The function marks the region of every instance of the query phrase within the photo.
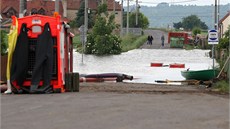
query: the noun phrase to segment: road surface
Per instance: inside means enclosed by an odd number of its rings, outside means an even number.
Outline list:
[[[79,93],[46,94],[47,95],[1,95],[1,129],[229,129],[229,100],[228,96],[225,96],[213,94],[208,94],[205,88],[194,86],[169,86],[163,85],[141,84],[119,83],[81,83],[81,88]]]
[[[143,49],[169,49],[170,47],[168,43],[168,33],[165,32],[160,30],[146,30],[145,29],[144,34],[148,35],[152,35],[152,36],[154,39],[152,45],[148,45],[147,42],[143,44],[140,48]],[[161,38],[162,34],[164,35],[165,39],[164,47],[161,46]]]

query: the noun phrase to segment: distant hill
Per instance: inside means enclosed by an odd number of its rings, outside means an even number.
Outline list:
[[[212,29],[214,25],[214,6],[201,6],[191,5],[187,6],[179,5],[174,5],[164,4],[164,6],[160,5],[159,5],[155,7],[141,6],[140,11],[141,12],[149,19],[150,25],[149,27],[166,28],[170,26],[173,27],[173,23],[176,23],[183,20],[181,19],[183,18],[193,14],[198,16],[201,20],[201,21],[205,22],[209,29]],[[228,10],[230,10],[230,4],[226,4],[228,5],[220,5],[220,19],[225,15],[226,15]]]

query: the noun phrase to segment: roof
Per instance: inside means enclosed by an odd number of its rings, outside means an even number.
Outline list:
[[[34,9],[40,10],[42,8],[46,11],[46,15],[51,16],[53,16],[53,14],[55,10],[55,1],[47,0],[48,1],[40,0],[35,0],[31,1],[27,1],[27,12],[29,12],[32,10],[30,9],[36,8]],[[0,11],[1,13],[5,13],[11,8],[13,8],[16,12],[18,15],[19,11],[19,6],[20,0],[0,0],[1,1],[0,4],[1,7],[0,8],[1,10]],[[61,0],[59,3],[59,14],[63,15],[63,8]],[[3,17],[4,19],[4,15],[2,15]]]
[[[80,7],[81,0],[67,0],[67,9],[76,10],[74,9],[79,9]]]
[[[78,10],[80,8],[81,0],[67,0],[67,9],[76,10]],[[98,4],[97,0],[89,0],[88,7],[91,9],[96,10],[98,6]],[[109,11],[113,10],[114,7],[113,2],[114,4],[114,0],[107,0],[108,5],[108,9]],[[119,4],[120,3],[115,1],[115,9],[117,10],[121,10],[121,5]]]
[[[81,3],[82,0],[67,0],[67,9],[74,10],[79,10]],[[91,0],[89,1],[88,2],[88,8],[95,10],[97,9],[97,5],[98,5],[96,0],[93,1]]]
[[[7,13],[5,12],[9,10],[8,9],[12,8],[11,7],[15,10],[16,10],[18,14],[19,12],[19,6],[20,0],[0,0],[1,1],[0,4],[0,10],[1,8],[0,12],[3,13]],[[4,18],[4,15],[1,16]]]
[[[226,18],[230,16],[230,9],[225,16],[219,21],[219,24],[221,24]]]
[[[38,10],[43,9],[46,11],[47,12],[45,12],[47,16],[53,16],[53,15],[55,11],[55,1],[50,1],[38,0],[35,0],[31,1],[27,1],[27,12],[32,12],[30,11],[34,8]],[[63,13],[63,9],[62,2],[59,2],[59,14],[62,15]]]
[[[114,9],[114,0],[107,0],[108,8],[109,12],[110,11]],[[121,5],[119,4],[120,3],[115,1],[115,10],[121,10]]]

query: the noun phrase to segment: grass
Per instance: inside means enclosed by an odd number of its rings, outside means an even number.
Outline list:
[[[156,30],[160,30],[166,32],[172,31],[166,28],[149,28],[147,29]]]
[[[190,44],[185,44],[184,47],[185,50],[193,50],[194,49],[194,45]]]
[[[216,82],[213,87],[213,88],[222,93],[229,93],[229,81],[223,80]]]
[[[138,48],[145,42],[146,42],[147,37],[146,35],[140,36],[131,35],[127,35],[123,37],[122,36],[122,41],[121,45],[122,49],[122,52],[126,52],[130,50],[132,50]]]
[[[126,52],[130,50],[132,50],[138,48],[145,42],[146,42],[147,37],[146,35],[140,36],[131,35],[127,35],[123,37],[122,38],[121,46],[122,48],[122,52]],[[73,44],[75,50],[76,48],[76,51],[81,51],[82,44],[80,40],[80,35],[75,35],[75,37],[73,39]]]
[[[81,35],[75,35],[73,38],[73,45],[75,49],[80,45],[81,45],[80,36]]]
[[[75,51],[82,52],[82,43],[80,39],[80,35],[75,35],[73,39],[73,48],[77,50]]]

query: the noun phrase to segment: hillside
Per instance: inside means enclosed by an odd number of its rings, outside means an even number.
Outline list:
[[[174,22],[175,23],[176,23],[182,20],[182,18],[186,17],[193,14],[198,16],[201,20],[202,21],[206,23],[210,30],[214,25],[214,6],[200,6],[192,5],[188,6],[178,5],[172,5],[170,6],[157,6],[155,7],[141,6],[140,11],[141,12],[146,16],[148,17],[150,24],[149,28],[150,27],[161,27],[165,28],[170,26],[172,27]],[[220,20],[225,14],[226,16],[227,11],[230,10],[230,4],[226,4],[228,5],[220,5]]]

